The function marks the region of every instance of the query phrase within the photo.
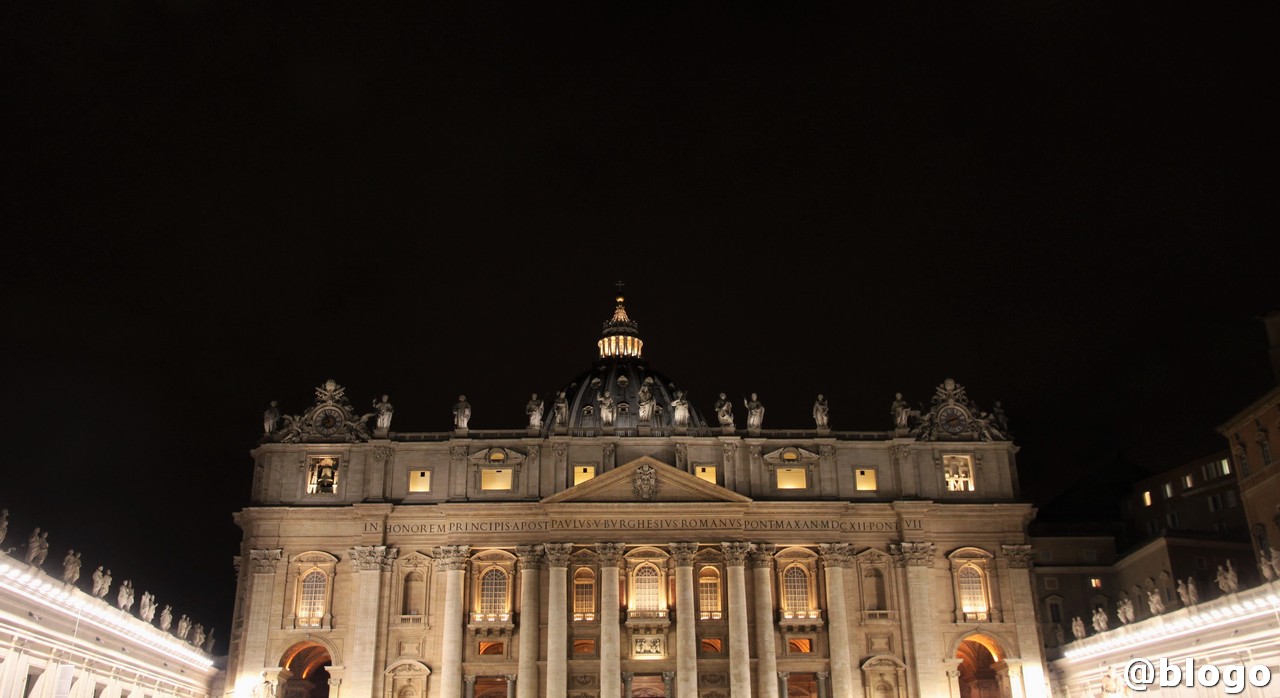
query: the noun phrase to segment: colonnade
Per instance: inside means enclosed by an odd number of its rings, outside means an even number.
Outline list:
[[[570,642],[569,569],[574,545],[568,542],[518,546],[515,551],[520,573],[520,628],[517,633],[519,676],[507,676],[508,698],[567,698]],[[725,565],[724,612],[728,621],[729,695],[775,698],[786,695],[786,672],[778,672],[773,581],[774,545],[736,542],[719,543]],[[862,698],[862,686],[854,679],[843,570],[852,565],[852,550],[848,544],[819,545],[819,554],[824,566],[830,672],[817,673],[819,697]],[[685,698],[698,696],[698,644],[694,566],[699,543],[675,542],[666,545],[674,571],[675,607],[674,671],[662,672],[665,695]],[[625,547],[624,543],[600,543],[592,545],[600,571],[600,608],[599,673],[601,698],[630,697],[634,673],[622,671],[620,576]],[[472,698],[475,676],[463,676],[463,594],[469,546],[448,546],[437,550],[437,564],[445,576],[440,696]],[[753,597],[750,602],[756,621],[757,683],[752,689],[746,575],[746,566],[752,567]],[[543,598],[547,604],[546,665],[539,683],[539,613]],[[546,595],[540,593],[538,571],[544,563],[548,569]]]

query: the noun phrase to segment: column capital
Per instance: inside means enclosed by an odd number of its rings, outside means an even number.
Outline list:
[[[680,567],[689,567],[693,565],[693,559],[698,549],[699,544],[695,542],[681,542],[679,543],[670,543],[668,546],[675,566]]]
[[[777,674],[779,678],[785,680],[789,678],[790,672],[786,671],[778,671]]]
[[[818,546],[820,555],[823,562],[826,566],[831,567],[846,568],[852,566],[852,553],[850,549],[850,545],[846,543],[836,543],[834,544],[821,544]]]
[[[254,549],[250,551],[251,568],[253,573],[258,574],[269,574],[276,572],[276,563],[280,561],[283,553],[282,549]]]
[[[505,680],[510,683],[512,682],[516,682],[518,676],[514,674],[507,674],[503,676]]]
[[[515,553],[517,558],[518,566],[521,571],[538,569],[541,565],[543,554],[543,546],[539,545],[518,545],[515,549]]]
[[[596,543],[595,549],[602,567],[618,566],[625,550],[625,544],[621,543]]]
[[[477,675],[464,675],[463,678],[464,682],[469,685],[473,685],[477,679]]]
[[[390,569],[392,562],[398,557],[398,548],[383,546],[357,546],[349,549],[349,558],[353,569],[357,571],[377,571]]]
[[[621,676],[624,681],[629,681],[633,680],[634,676],[634,672],[621,672]]]
[[[911,542],[906,541],[890,545],[890,553],[893,557],[896,565],[901,566],[909,566],[928,567],[932,566],[934,557],[936,553],[936,544],[926,542]]]
[[[443,571],[458,570],[464,570],[469,556],[470,545],[457,545],[455,546],[440,546],[435,549],[433,556],[439,569]]]
[[[753,568],[770,568],[773,566],[775,550],[776,546],[771,543],[757,543],[754,547],[750,554],[750,563]]]
[[[1009,568],[1029,568],[1032,566],[1033,550],[1031,545],[1002,545],[1002,551],[1007,560]]]
[[[549,567],[556,568],[568,568],[573,543],[548,543],[544,545],[545,556]]]
[[[753,544],[746,542],[725,542],[721,544],[722,551],[726,559],[726,565],[739,567],[744,566],[747,556],[754,548]]]
[[[829,678],[829,672],[821,671],[815,673],[817,679],[826,681],[825,680]]]

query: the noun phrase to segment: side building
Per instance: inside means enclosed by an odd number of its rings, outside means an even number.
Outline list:
[[[1019,497],[1015,454],[1001,411],[982,412],[955,381],[946,379],[923,414],[899,401],[895,428],[877,431],[832,430],[820,395],[809,428],[764,429],[762,401],[752,397],[742,429],[723,397],[709,423],[672,381],[649,368],[638,331],[619,296],[589,371],[565,383],[548,407],[533,397],[527,423],[505,430],[472,429],[468,402],[459,398],[451,432],[392,432],[392,406],[384,395],[372,415],[358,416],[340,385],[328,380],[302,415],[281,417],[274,405],[265,416],[263,444],[254,449],[251,505],[234,516],[244,533],[228,666],[227,695],[492,698],[613,698],[637,696],[903,698],[1048,696],[1026,530],[1034,510]]]

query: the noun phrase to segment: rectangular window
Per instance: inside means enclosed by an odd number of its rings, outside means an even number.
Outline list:
[[[432,470],[415,470],[409,472],[409,493],[427,493],[431,492],[431,482]]]
[[[806,469],[802,467],[779,467],[776,471],[776,475],[777,489],[803,489],[807,488],[807,484]]]
[[[1192,474],[1188,473],[1183,476],[1182,481],[1184,489],[1191,489],[1194,485],[1194,479]]]
[[[970,455],[943,455],[943,464],[947,491],[975,491],[972,459]]]
[[[695,465],[695,475],[699,478],[717,485],[717,467],[713,465]]]
[[[478,642],[477,654],[491,656],[505,654],[505,642],[484,641]]]
[[[1209,512],[1219,512],[1222,508],[1222,503],[1220,495],[1214,494],[1209,497],[1207,501]]]
[[[490,490],[499,491],[512,489],[512,470],[509,468],[483,468],[481,471],[481,489],[486,491]]]
[[[813,652],[813,640],[809,638],[788,638],[788,654],[808,654]]]
[[[700,641],[700,648],[702,653],[707,654],[720,654],[723,650],[723,642],[722,638],[702,638]]]
[[[876,470],[872,469],[856,469],[856,489],[859,491],[875,491],[877,488],[876,475]]]
[[[1163,484],[1163,492],[1166,499],[1173,497],[1174,493],[1174,486],[1172,482]]]
[[[594,478],[596,473],[596,466],[584,465],[578,465],[574,467],[573,485],[576,486]]]
[[[340,458],[327,456],[317,456],[308,458],[307,494],[335,494],[337,490],[340,467]]]
[[[1151,507],[1153,501],[1151,492],[1148,490],[1143,492],[1142,498],[1144,506]]]
[[[1089,579],[1089,587],[1096,589],[1102,589],[1102,582],[1101,578],[1093,577]]]
[[[1047,577],[1043,579],[1045,590],[1057,590],[1059,587],[1059,583],[1057,577]]]
[[[1222,474],[1225,475],[1231,474],[1231,468],[1229,460],[1225,458],[1220,461],[1220,469]]]
[[[573,642],[573,655],[580,655],[594,656],[596,652],[596,639],[575,638]]]
[[[1236,493],[1234,490],[1227,490],[1225,494],[1226,504],[1227,508],[1233,508],[1238,505],[1238,501]]]
[[[1062,614],[1061,603],[1056,599],[1048,602],[1048,608],[1051,623],[1062,623]]]

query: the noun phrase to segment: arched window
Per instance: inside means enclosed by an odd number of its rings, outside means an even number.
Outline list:
[[[700,571],[698,581],[700,619],[718,619],[722,617],[721,608],[721,595],[720,574],[714,567],[706,566]]]
[[[308,572],[301,581],[297,612],[297,624],[301,627],[321,627],[325,613],[325,607],[327,580],[325,573],[318,569]]]
[[[638,611],[659,611],[661,602],[660,589],[661,578],[659,572],[654,566],[646,564],[637,568],[634,574],[634,590],[635,600],[634,609]]]
[[[402,614],[408,616],[421,616],[424,612],[425,584],[425,577],[421,571],[411,571],[404,579],[403,593]]]
[[[987,620],[988,608],[985,574],[973,564],[965,564],[956,573],[962,612],[966,620]]]
[[[783,572],[783,611],[805,611],[810,610],[809,588],[809,574],[803,566],[797,564],[789,567]]]
[[[885,580],[882,572],[875,568],[869,568],[864,573],[864,587],[866,611],[888,611]]]
[[[480,600],[479,613],[484,614],[503,614],[507,612],[507,602],[508,580],[506,573],[501,568],[493,567],[483,573],[480,579]]]
[[[574,592],[573,596],[574,602],[574,620],[594,620],[595,604],[595,574],[591,569],[583,567],[577,570],[574,575]]]

